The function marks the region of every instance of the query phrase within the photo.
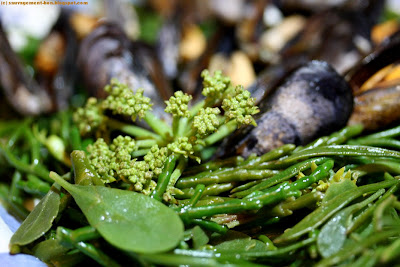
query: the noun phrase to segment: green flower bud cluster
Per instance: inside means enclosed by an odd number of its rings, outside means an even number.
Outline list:
[[[116,79],[112,79],[109,85],[105,86],[105,91],[109,93],[109,96],[103,101],[102,105],[104,109],[108,109],[112,110],[114,114],[118,114],[130,116],[134,122],[138,117],[143,118],[146,112],[151,109],[150,98],[143,96],[144,89],[138,89],[135,94],[127,85],[119,83]]]
[[[153,177],[153,172],[149,168],[148,162],[143,161],[139,161],[135,158],[133,161],[127,162],[123,165],[124,168],[119,171],[120,175],[128,179],[134,186],[134,191],[141,192],[148,195],[156,184],[152,179]]]
[[[102,138],[97,139],[95,143],[87,147],[89,161],[95,170],[106,184],[121,179],[131,182],[134,190],[149,195],[156,185],[155,180],[162,171],[162,169],[168,156],[168,151],[167,147],[160,148],[156,145],[152,146],[149,152],[145,155],[143,160],[133,159],[131,155],[137,149],[135,140],[128,136],[117,136],[109,146]]]
[[[216,103],[222,99],[226,91],[231,87],[230,78],[226,76],[222,75],[222,71],[215,71],[213,76],[212,77],[208,70],[203,70],[201,74],[201,76],[203,79],[203,89],[202,94],[208,99],[207,103],[208,102]]]
[[[114,155],[114,154],[110,149],[108,145],[103,138],[98,138],[95,143],[92,144],[87,147],[88,154],[88,160],[100,177],[105,183],[109,183],[115,181],[115,177],[116,173],[115,167],[112,167],[111,165]]]
[[[132,183],[134,184],[134,190],[140,192],[147,195],[151,193],[152,189],[153,191],[157,183],[153,180],[156,179],[161,172],[168,155],[168,151],[166,147],[159,148],[156,144],[150,150],[144,157],[144,160],[140,161],[136,159],[133,160],[124,165],[126,168],[120,170],[119,173],[128,179]]]
[[[97,129],[96,137],[105,136],[106,141],[111,135],[109,131],[119,130],[129,136],[117,136],[111,143],[107,143],[101,138],[87,148],[89,161],[105,183],[120,181],[132,184],[133,190],[149,195],[156,188],[156,182],[163,169],[168,157],[172,155],[177,157],[177,162],[176,168],[182,170],[187,163],[187,158],[193,159],[200,163],[201,157],[208,158],[201,151],[208,146],[215,144],[233,132],[239,126],[243,124],[256,124],[252,116],[259,111],[255,104],[255,99],[250,97],[250,93],[240,86],[234,88],[231,84],[230,79],[217,70],[212,76],[208,70],[204,70],[201,75],[203,79],[203,95],[206,97],[189,108],[189,102],[193,97],[180,91],[175,92],[166,103],[165,111],[173,115],[171,126],[150,111],[151,107],[150,99],[143,96],[143,90],[139,89],[135,93],[126,85],[120,83],[115,79],[104,89],[110,95],[104,100],[89,99],[85,107],[78,109],[73,118],[78,124],[81,133],[85,134]],[[140,125],[130,125],[111,116],[106,110],[118,115],[131,116],[134,122],[138,117],[143,119],[150,128],[144,128]],[[176,191],[173,187],[182,172],[176,171],[167,191],[173,195]],[[136,137],[138,141],[133,140],[130,136]]]
[[[218,114],[220,114],[220,110],[219,108],[215,108],[207,107],[208,108],[203,109],[205,108],[200,109],[198,115],[195,116],[193,120],[193,128],[195,128],[200,138],[206,137],[206,136],[211,134],[217,130],[220,125],[220,120],[219,122]]]
[[[245,90],[242,85],[235,88],[236,95],[234,97],[225,99],[223,100],[222,107],[226,113],[224,114],[228,121],[235,119],[239,126],[244,124],[248,125],[252,124],[252,125],[256,126],[256,122],[252,116],[260,111],[256,105],[255,107],[255,98],[252,98],[249,91]]]
[[[102,138],[97,139],[95,143],[87,147],[87,150],[89,153],[88,159],[101,178],[105,183],[109,183],[121,178],[121,170],[125,169],[129,164],[131,160],[131,153],[136,150],[135,141],[131,137],[127,136],[119,136],[114,139],[112,144],[108,145]]]
[[[73,115],[73,120],[77,125],[81,135],[85,135],[91,132],[101,126],[104,120],[103,112],[101,108],[98,103],[97,98],[92,97],[87,100],[85,107],[78,108]]]
[[[113,142],[110,146],[110,150],[113,152],[113,156],[112,160],[111,165],[117,172],[121,169],[122,169],[125,163],[130,161],[131,159],[131,153],[137,149],[135,145],[135,140],[128,136],[121,136],[121,135],[114,139],[113,138]]]
[[[187,157],[193,154],[193,145],[189,142],[189,138],[187,137],[179,137],[173,142],[167,145],[168,148],[171,152],[183,155],[185,157]]]
[[[190,116],[190,112],[188,110],[188,104],[189,102],[192,98],[192,96],[182,92],[183,91],[178,91],[174,93],[174,96],[171,96],[169,100],[165,102],[167,106],[165,109],[165,112],[170,113],[175,117],[175,116],[180,117],[188,117]]]
[[[158,145],[153,145],[150,150],[144,157],[144,161],[149,165],[149,169],[153,171],[155,176],[156,176],[160,175],[164,166],[166,160],[168,156],[168,151],[167,147],[165,147],[159,148]]]

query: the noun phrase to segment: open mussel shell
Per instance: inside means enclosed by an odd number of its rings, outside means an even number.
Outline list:
[[[370,130],[374,130],[387,127],[391,124],[400,120],[400,31],[389,38],[383,43],[373,52],[362,60],[360,64],[356,67],[346,76],[354,94],[354,111],[349,120],[349,124],[363,124],[365,129]]]
[[[343,78],[328,64],[322,61],[311,61],[294,71],[283,85],[276,89],[272,95],[261,104],[261,113],[256,120],[257,127],[248,127],[240,129],[229,138],[223,146],[224,150],[221,154],[229,155],[234,154],[239,154],[246,157],[253,153],[260,155],[284,144],[291,143],[298,145],[305,144],[316,138],[345,126],[352,111],[353,99],[351,89]]]

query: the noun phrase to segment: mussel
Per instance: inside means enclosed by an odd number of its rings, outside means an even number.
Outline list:
[[[57,109],[59,110],[68,108],[69,100],[74,93],[75,81],[77,76],[76,61],[79,46],[78,37],[75,30],[72,26],[72,20],[74,13],[63,10],[48,36],[42,41],[35,58],[36,75],[36,79],[41,86],[49,91]]]
[[[318,137],[339,129],[345,125],[352,111],[353,103],[353,98],[351,89],[344,79],[328,64],[322,61],[310,61],[295,71],[286,81],[283,85],[276,89],[270,98],[260,104],[261,114],[256,120],[258,126],[240,129],[223,144],[225,155],[238,154],[246,157],[253,153],[260,155],[283,144],[290,143],[298,145],[305,144]]]
[[[359,123],[363,124],[364,128],[368,130],[375,130],[387,127],[391,124],[400,120],[400,30],[384,42],[373,52],[362,60],[360,64],[351,72],[347,76],[350,86],[352,87],[355,98],[354,111],[349,120],[349,124],[355,124]]]
[[[3,89],[5,97],[13,108],[19,113],[25,115],[36,115],[53,110],[54,106],[51,100],[49,93],[41,87],[38,84],[26,71],[22,63],[11,47],[0,23],[0,84]]]
[[[109,82],[111,78],[117,78],[119,81],[128,85],[134,90],[140,88],[144,88],[144,95],[152,99],[154,113],[163,116],[164,101],[172,95],[172,91],[169,84],[165,78],[163,71],[155,54],[153,49],[146,44],[129,40],[123,30],[116,24],[104,22],[91,32],[82,42],[78,58],[78,62],[84,82],[92,95],[99,97],[105,97],[106,93],[103,89]]]

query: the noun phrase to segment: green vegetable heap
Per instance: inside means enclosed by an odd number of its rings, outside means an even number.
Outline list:
[[[51,266],[72,266],[86,264],[108,266],[393,266],[400,262],[400,204],[398,200],[400,183],[400,126],[365,136],[361,125],[349,126],[304,146],[284,145],[263,155],[209,160],[217,142],[243,124],[255,124],[253,116],[258,110],[248,92],[241,87],[232,87],[228,79],[218,72],[213,75],[203,71],[204,99],[194,105],[190,104],[191,97],[178,91],[166,103],[166,112],[172,113],[171,126],[160,120],[151,112],[151,103],[139,89],[136,93],[114,80],[106,89],[111,95],[104,100],[90,98],[84,108],[78,108],[76,112],[66,111],[46,117],[0,122],[0,171],[5,180],[0,181],[0,202],[8,211],[23,222],[10,241],[11,253],[32,254]],[[34,197],[41,201],[29,212],[26,203]]]
[[[259,112],[254,99],[250,97],[250,93],[241,86],[233,87],[229,78],[224,76],[219,70],[213,76],[206,70],[202,72],[204,91],[203,89],[204,100],[189,108],[191,96],[180,91],[175,92],[166,103],[165,112],[172,114],[172,126],[168,125],[159,119],[151,111],[151,105],[149,97],[143,96],[143,90],[139,90],[135,93],[128,87],[113,79],[105,89],[110,95],[102,102],[94,98],[89,98],[84,108],[79,108],[74,115],[74,120],[83,136],[96,131],[96,137],[102,136],[105,138],[98,138],[94,144],[87,147],[89,161],[105,183],[122,181],[133,184],[131,189],[149,195],[156,187],[156,182],[168,157],[172,155],[177,158],[178,162],[164,195],[164,200],[173,200],[173,195],[182,192],[173,187],[187,164],[188,157],[200,163],[202,158],[201,151],[219,141],[243,124],[257,126],[252,116]],[[109,113],[131,118],[133,122],[143,119],[153,131],[119,121],[108,116]],[[108,133],[110,129],[119,130],[131,136],[118,136],[112,140]],[[105,140],[109,140],[108,144]]]

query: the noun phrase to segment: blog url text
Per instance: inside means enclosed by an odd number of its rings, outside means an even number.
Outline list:
[[[88,2],[86,1],[0,1],[0,5],[25,6],[35,6],[54,5],[62,5],[66,6],[73,5],[88,5]]]

